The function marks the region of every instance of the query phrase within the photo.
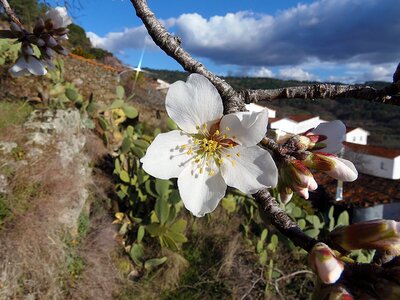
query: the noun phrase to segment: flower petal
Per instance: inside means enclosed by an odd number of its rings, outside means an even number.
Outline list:
[[[158,134],[147,150],[146,155],[141,159],[142,167],[148,174],[161,179],[167,179],[179,176],[187,164],[191,160],[191,156],[187,155],[187,150],[184,150],[181,146],[190,143],[190,137],[181,131],[176,130],[165,133]]]
[[[198,217],[202,217],[207,213],[211,213],[215,209],[219,202],[224,197],[226,190],[226,184],[222,177],[220,172],[214,161],[211,161],[210,166],[216,172],[212,175],[210,175],[210,168],[206,167],[201,174],[198,170],[194,170],[192,165],[187,166],[178,177],[178,187],[180,195],[186,208],[194,215]]]
[[[228,185],[234,187],[247,194],[251,194],[256,192],[260,189],[266,187],[277,186],[278,174],[277,168],[269,152],[257,146],[247,147],[239,145],[225,151],[230,155],[230,158],[223,155],[223,161],[221,165],[221,170],[223,178]]]
[[[345,139],[346,127],[343,122],[339,120],[334,120],[336,121],[327,122],[319,124],[313,131],[312,129],[312,134],[320,135],[324,135],[328,138],[321,142],[327,145],[326,147],[319,150],[320,151],[331,153],[335,154],[339,152],[343,146],[342,143]]]
[[[355,167],[353,163],[345,159],[340,158],[336,157],[328,157],[334,161],[335,165],[333,169],[329,171],[324,172],[334,178],[338,180],[344,181],[351,182],[357,179],[358,175],[358,172]]]
[[[234,113],[223,116],[220,123],[220,131],[228,135],[228,137],[233,135],[235,136],[234,140],[240,144],[246,146],[254,146],[263,139],[267,130],[268,118],[268,113],[267,108],[259,112],[242,112]],[[226,131],[228,127],[229,131]]]
[[[205,123],[218,120],[222,117],[223,111],[222,99],[216,89],[204,76],[197,74],[191,74],[188,78],[186,83],[182,81],[178,81],[172,84],[169,89],[166,98],[166,107],[168,114],[177,124],[183,131],[190,133],[197,133],[196,126],[200,126]]]
[[[25,56],[20,56],[22,57],[19,57],[15,64],[9,69],[9,71],[12,75],[16,76],[20,76],[24,74],[20,74],[21,71],[27,68],[27,62],[24,57]]]
[[[47,72],[46,68],[44,66],[41,62],[40,60],[33,56],[29,56],[28,59],[27,64],[27,68],[31,74],[32,73],[34,75],[45,75]]]

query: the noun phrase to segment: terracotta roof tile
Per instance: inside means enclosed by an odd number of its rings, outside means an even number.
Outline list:
[[[315,116],[310,114],[304,114],[300,115],[292,115],[285,117],[296,122],[300,122],[314,118],[318,117],[319,116]]]
[[[363,153],[376,156],[389,158],[393,159],[399,156],[400,156],[400,149],[392,149],[378,146],[368,145],[364,145],[347,142],[343,142],[345,148],[349,149],[354,152],[361,153]]]
[[[317,181],[325,191],[328,197],[328,200],[337,204],[346,206],[347,207],[368,207],[391,202],[400,202],[400,181],[382,178],[364,174],[360,174],[357,180],[353,182],[343,182],[343,200],[337,202],[335,201],[337,181],[324,174],[319,173],[315,176]]]

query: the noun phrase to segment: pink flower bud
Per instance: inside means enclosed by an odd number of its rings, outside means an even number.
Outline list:
[[[353,300],[353,298],[352,296],[344,287],[340,286],[335,286],[332,290],[329,295],[329,300]]]
[[[348,226],[335,229],[330,235],[331,240],[347,251],[359,249],[377,249],[387,251],[389,251],[394,254],[400,254],[400,223],[393,220],[372,220],[353,224]]]
[[[327,284],[331,284],[336,282],[340,277],[344,269],[344,264],[341,260],[337,259],[334,253],[326,244],[322,243],[317,243],[312,249],[309,256],[309,263],[311,268],[319,277],[323,283]]]
[[[345,159],[339,158],[332,154],[328,153],[319,152],[315,152],[309,154],[307,158],[302,161],[304,165],[310,168],[320,171],[324,172],[328,175],[338,180],[350,182],[356,180],[358,176],[358,172],[355,167],[353,163]]]

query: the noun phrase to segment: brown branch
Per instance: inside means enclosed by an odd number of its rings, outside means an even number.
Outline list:
[[[261,213],[264,213],[268,220],[283,234],[288,238],[297,246],[309,252],[312,248],[318,241],[308,236],[298,227],[297,223],[292,220],[287,214],[279,205],[275,199],[269,192],[268,189],[263,189],[252,195],[253,196],[261,209]]]
[[[181,47],[181,41],[179,38],[172,35],[167,31],[148,6],[146,0],[131,0],[137,15],[143,22],[154,42],[168,55],[174,59],[187,71],[191,73],[198,73],[204,76],[212,82],[220,94],[223,100],[225,113],[230,113],[245,110],[243,101],[239,93],[234,90],[229,84],[205,68],[203,64],[196,60],[187,52]]]
[[[255,103],[261,101],[270,101],[278,99],[291,99],[295,98],[306,99],[321,99],[352,98],[365,100],[387,104],[400,105],[400,82],[396,82],[380,90],[375,89],[364,85],[342,85],[322,84],[318,84],[306,86],[293,87],[265,90],[260,89],[254,90],[244,90],[240,92],[246,104],[247,103]]]
[[[7,0],[0,0],[0,2],[3,6],[7,15],[8,15],[11,20],[17,24],[22,27],[22,24],[10,6]]]

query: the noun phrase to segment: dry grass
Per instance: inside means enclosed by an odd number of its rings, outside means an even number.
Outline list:
[[[65,299],[66,289],[66,278],[68,278],[68,246],[65,239],[70,235],[70,228],[61,221],[71,208],[75,200],[79,197],[83,187],[90,183],[90,178],[81,178],[81,165],[72,163],[61,171],[59,158],[54,147],[50,145],[42,155],[28,160],[28,165],[21,164],[15,165],[15,174],[12,178],[11,185],[11,193],[8,197],[10,201],[11,215],[0,232],[0,299],[18,299],[28,295],[37,299]],[[24,202],[26,209],[18,210],[16,205],[11,202],[16,199]],[[24,194],[28,186],[36,186],[35,193]],[[22,195],[21,199],[17,199],[15,195]],[[18,133],[23,136],[22,132]]]

